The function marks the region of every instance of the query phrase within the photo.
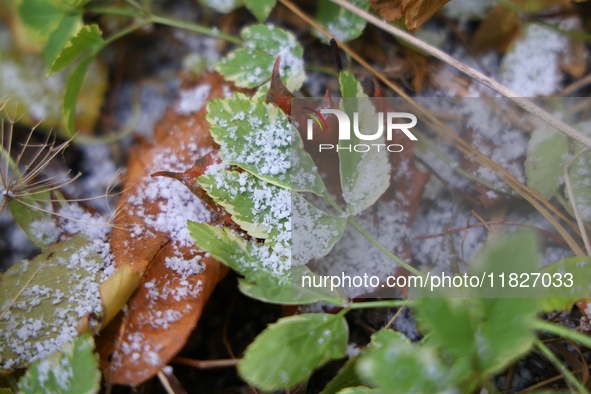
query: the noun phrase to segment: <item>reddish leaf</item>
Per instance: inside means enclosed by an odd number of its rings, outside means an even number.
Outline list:
[[[184,345],[199,319],[202,310],[216,283],[228,272],[226,268],[194,246],[190,236],[184,237],[186,222],[187,215],[198,215],[201,220],[214,220],[216,215],[204,204],[184,190],[183,186],[176,187],[176,181],[150,176],[157,171],[181,172],[187,168],[186,183],[202,174],[207,165],[216,161],[215,154],[205,155],[217,147],[209,133],[204,100],[202,107],[188,113],[170,107],[156,128],[154,142],[144,141],[130,155],[125,190],[117,206],[124,213],[113,232],[111,245],[116,267],[128,265],[142,276],[141,286],[129,302],[127,312],[117,328],[117,319],[107,327],[104,339],[102,333],[97,342],[97,351],[101,356],[101,367],[110,366],[104,375],[114,383],[136,386],[153,376],[172,359]],[[219,74],[206,74],[188,86],[208,84],[210,88],[208,100],[224,97],[224,80]],[[113,361],[110,365],[107,360],[111,354]],[[113,334],[118,339],[113,346]],[[199,156],[200,161],[192,165]]]
[[[281,78],[280,71],[280,56],[275,61],[272,73],[271,82],[265,101],[267,103],[271,103],[282,110],[287,116],[291,116],[291,101],[292,97],[295,97],[284,84]]]

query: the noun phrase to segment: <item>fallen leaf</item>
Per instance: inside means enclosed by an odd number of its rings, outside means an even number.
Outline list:
[[[108,335],[112,338],[114,330],[118,332],[115,346],[111,350],[112,342],[97,340],[97,351],[102,357],[101,366],[110,365],[104,359],[112,355],[112,363],[105,372],[108,382],[136,386],[155,375],[180,351],[199,320],[203,307],[216,284],[228,270],[196,247],[186,227],[187,220],[202,222],[215,221],[217,214],[175,179],[151,175],[158,172],[182,172],[192,167],[197,177],[199,171],[194,165],[196,158],[207,156],[204,160],[212,159],[213,155],[205,156],[217,148],[209,133],[209,125],[205,118],[207,102],[214,98],[221,98],[230,87],[219,74],[210,73],[182,87],[180,101],[167,111],[155,130],[154,142],[143,142],[130,156],[126,186],[118,205],[124,214],[113,231],[111,247],[116,268],[128,265],[131,271],[141,275],[141,286],[132,297],[119,328],[108,326]],[[201,93],[197,99],[191,92]],[[192,100],[184,104],[185,99]]]
[[[202,260],[203,268],[202,273],[184,278],[166,266],[166,259],[177,257],[178,251],[168,243],[155,257],[143,277],[141,286],[129,302],[129,309],[122,321],[125,329],[117,350],[113,356],[111,381],[115,384],[137,386],[158,373],[183,348],[188,337],[197,324],[206,301],[214,289],[216,284],[228,271],[213,258],[207,257]],[[183,256],[191,255],[196,247],[180,249]]]
[[[480,24],[472,37],[470,44],[471,51],[475,53],[483,53],[494,49],[500,52],[504,52],[513,41],[519,32],[520,22],[519,14],[503,5],[499,4],[491,10]]]
[[[99,290],[103,307],[104,316],[101,326],[106,326],[121,310],[140,284],[140,277],[138,273],[131,271],[129,265],[123,265],[105,281],[101,283]]]
[[[408,29],[413,30],[417,29],[428,20],[442,7],[451,0],[370,0],[370,5],[381,14],[382,17],[388,21],[400,19],[404,15],[406,19],[405,22]]]
[[[273,67],[270,86],[264,103],[271,103],[283,110],[284,113],[289,117],[291,114],[291,101],[292,97],[295,97],[284,84],[281,78],[280,71],[280,57],[277,57]]]

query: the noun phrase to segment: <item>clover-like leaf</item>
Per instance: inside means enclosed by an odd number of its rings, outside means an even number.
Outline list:
[[[98,393],[100,389],[101,374],[98,368],[98,356],[93,353],[94,343],[92,335],[86,334],[66,343],[59,351],[54,351],[45,359],[36,361],[27,371],[18,382],[19,392],[25,394],[51,393],[60,394],[91,394]]]
[[[237,87],[253,88],[270,80],[274,63],[277,57],[281,57],[281,74],[287,87],[291,91],[299,90],[305,79],[304,66],[302,58],[303,54],[302,48],[293,35],[282,29],[261,24],[247,27],[241,31],[241,35],[245,42],[242,47],[232,52],[215,65],[215,69],[228,80],[234,82]]]
[[[564,174],[564,169],[568,156],[568,144],[567,137],[550,126],[543,125],[532,132],[528,145],[527,156],[525,163],[525,171],[527,179],[527,185],[537,192],[545,199],[550,199],[558,189],[562,178]]]
[[[319,23],[337,40],[345,43],[358,37],[362,34],[367,22],[362,18],[350,12],[336,4],[328,0],[320,0],[315,20]],[[363,10],[367,10],[369,6],[368,0],[354,0],[349,2]],[[328,44],[329,38],[317,30],[313,30],[313,34]]]
[[[326,289],[301,285],[303,276],[309,276],[311,282],[315,275],[304,266],[291,268],[289,257],[291,251],[283,245],[278,245],[274,248],[253,241],[248,242],[228,229],[222,229],[207,224],[188,222],[188,228],[198,247],[209,252],[212,256],[244,277],[240,282],[240,288],[245,294],[265,302],[281,304],[303,304],[315,302],[321,299],[334,299],[340,302],[344,298],[338,290],[331,292]]]
[[[272,105],[249,99],[245,95],[237,93],[233,99],[217,99],[209,102],[207,108],[208,112],[207,119],[211,125],[210,131],[214,139],[220,146],[220,154],[225,164],[238,166],[260,178],[266,181],[285,188],[290,188],[291,170],[291,125],[283,112]]]
[[[91,25],[86,25],[80,29],[74,37],[72,37],[59,53],[57,57],[52,64],[50,68],[49,75],[53,74],[62,70],[74,62],[79,56],[88,51],[92,53],[100,49],[104,43],[101,30],[95,23]]]
[[[292,200],[293,215],[292,220],[292,257],[294,265],[300,265],[305,264],[314,259],[319,259],[328,254],[335,244],[342,237],[348,219],[329,215],[315,207],[306,200],[299,193],[292,193]]]
[[[239,373],[248,382],[264,391],[272,391],[291,387],[309,377],[314,370],[320,367],[330,360],[344,357],[346,345],[348,340],[348,324],[342,315],[319,314],[301,314],[280,319],[275,323],[268,326],[248,347],[245,351],[244,356],[238,366]]]
[[[352,215],[356,215],[375,203],[390,185],[390,165],[386,151],[382,149],[378,152],[357,152],[352,147],[361,142],[359,138],[352,132],[350,140],[339,140],[339,155],[341,182],[344,199],[347,203],[348,210]],[[340,109],[349,115],[349,119],[354,119],[354,112],[359,115],[359,130],[374,132],[379,127],[376,111],[360,84],[349,71],[341,71],[339,78],[342,96],[340,104]],[[385,140],[383,135],[379,138],[373,141],[378,144],[383,144]]]
[[[59,348],[73,337],[77,336],[77,322],[86,314],[92,312],[101,313],[101,301],[99,295],[99,281],[104,263],[99,254],[100,247],[89,241],[84,234],[78,233],[69,240],[51,246],[43,253],[33,260],[16,263],[2,276],[0,286],[0,335],[2,345],[0,349],[0,369],[4,370],[23,366],[32,361],[46,357],[50,352]]]
[[[542,305],[541,310],[547,312],[551,312],[557,310],[569,310],[575,302],[582,298],[589,298],[591,295],[591,258],[588,256],[573,256],[548,265],[541,269],[541,273],[551,275],[551,282],[558,283],[556,278],[560,277],[562,282],[566,285],[557,287],[553,286],[544,287],[545,296],[541,300]],[[568,273],[573,276],[567,276]]]
[[[422,348],[413,346],[403,334],[390,330],[382,330],[372,335],[371,346],[360,357],[357,363],[357,371],[364,381],[374,387],[382,388],[386,392],[394,394],[415,392],[427,394],[444,392],[453,388],[447,372],[432,350],[426,347]]]
[[[199,184],[215,202],[223,206],[226,211],[232,215],[232,220],[251,236],[256,238],[269,239],[268,244],[274,244],[280,237],[279,242],[289,242],[291,225],[290,226],[291,212],[291,196],[289,190],[268,183],[247,172],[240,172],[222,170],[208,175],[204,175],[198,178]]]

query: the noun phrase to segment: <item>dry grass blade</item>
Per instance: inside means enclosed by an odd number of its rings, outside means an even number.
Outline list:
[[[570,179],[570,169],[573,164],[585,153],[589,152],[589,148],[585,148],[579,152],[565,165],[564,172],[565,183],[567,191],[574,213],[577,223],[581,232],[582,237],[584,242],[587,253],[587,255],[591,255],[591,246],[587,232],[582,218],[579,211],[576,200],[574,196]]]
[[[566,222],[577,234],[581,235],[578,227],[555,207],[537,193],[520,182],[509,172],[475,149],[448,128],[438,119],[419,105],[399,87],[370,65],[355,52],[346,45],[338,41],[338,45],[355,60],[389,87],[402,97],[407,98],[409,103],[421,113],[419,114],[430,120],[426,124],[445,140],[454,146],[463,153],[480,164],[496,172],[499,177],[504,181],[525,199],[547,219],[554,227],[576,255],[585,255],[582,250],[572,237],[552,215],[550,211]],[[330,33],[315,21],[303,12],[289,0],[279,0],[285,6],[312,26],[328,37],[333,37]]]
[[[537,106],[527,99],[474,69],[462,63],[440,50],[424,42],[410,34],[398,28],[351,4],[344,0],[329,0],[353,13],[379,28],[412,45],[466,74],[471,78],[505,96],[527,111],[546,122],[574,140],[580,143],[587,148],[591,148],[591,139]]]

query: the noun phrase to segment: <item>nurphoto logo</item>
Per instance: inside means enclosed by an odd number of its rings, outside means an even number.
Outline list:
[[[310,117],[307,121],[307,140],[313,140],[313,131],[314,121],[319,125],[321,130],[328,131],[328,125],[322,114],[333,114],[337,117],[338,123],[338,128],[339,144],[335,146],[334,144],[319,144],[319,152],[326,150],[344,150],[360,152],[367,152],[373,149],[378,151],[383,150],[394,153],[403,151],[403,146],[399,144],[388,144],[382,143],[345,145],[341,142],[351,140],[351,122],[349,117],[344,111],[333,109],[320,109],[320,113],[308,107],[303,108],[312,112],[306,112]],[[388,112],[386,115],[386,141],[393,141],[393,130],[400,130],[412,141],[418,141],[409,129],[416,126],[417,122],[416,116],[410,113],[404,112]],[[353,131],[356,138],[361,141],[375,141],[382,138],[384,131],[384,112],[377,113],[378,119],[378,130],[373,134],[362,134],[359,127],[359,113],[354,111],[353,118]],[[411,122],[403,123],[397,123],[403,119],[409,119]]]

